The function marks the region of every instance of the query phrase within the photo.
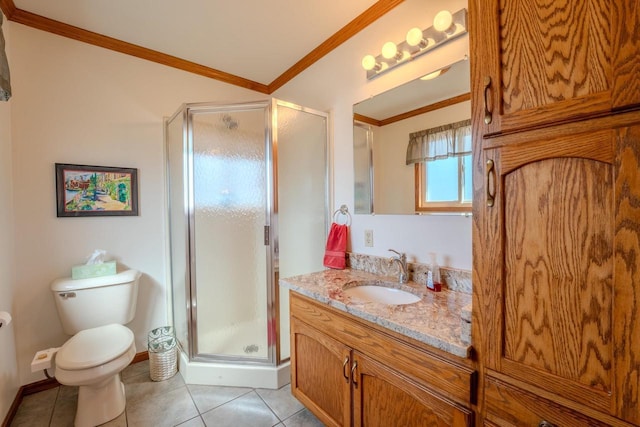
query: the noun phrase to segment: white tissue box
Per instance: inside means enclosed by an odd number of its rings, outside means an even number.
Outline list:
[[[101,264],[84,265],[74,266],[72,268],[72,279],[83,279],[103,276],[112,275],[116,274],[116,261],[111,261],[109,262],[105,262]]]

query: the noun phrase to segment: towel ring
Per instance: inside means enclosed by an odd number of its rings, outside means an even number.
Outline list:
[[[347,205],[341,205],[333,214],[333,218],[334,222],[338,223],[339,216],[337,215],[339,214],[343,216],[346,216],[345,225],[350,226],[351,224],[351,215],[349,212]]]

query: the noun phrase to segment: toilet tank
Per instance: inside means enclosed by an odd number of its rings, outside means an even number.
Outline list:
[[[73,335],[82,330],[114,323],[125,325],[133,319],[135,314],[140,274],[137,270],[127,270],[114,275],[83,279],[62,278],[52,282],[51,287],[59,316],[66,334]]]

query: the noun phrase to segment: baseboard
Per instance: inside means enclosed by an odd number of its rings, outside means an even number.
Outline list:
[[[136,354],[130,364],[133,364],[144,361],[149,359],[149,356],[148,351],[144,351]]]
[[[2,427],[9,427],[15,416],[24,397],[32,394],[58,387],[60,385],[55,378],[49,378],[44,380],[21,386],[18,391],[10,408],[2,424]],[[135,364],[149,359],[148,351],[144,351],[136,354],[130,364]]]

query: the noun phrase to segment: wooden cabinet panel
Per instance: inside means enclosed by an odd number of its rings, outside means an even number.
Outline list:
[[[501,422],[490,420],[499,425],[509,418],[506,413],[528,426],[534,419],[520,418],[527,405],[509,400],[518,395],[497,391],[485,374],[490,369],[509,379],[539,389],[551,402],[556,395],[572,403],[552,410],[562,414],[566,406],[576,413],[588,412],[590,417],[606,425],[613,418],[619,425],[640,424],[640,409],[637,392],[640,385],[640,337],[640,273],[637,255],[640,248],[640,125],[613,125],[625,121],[619,117],[585,122],[589,132],[569,133],[559,127],[494,138],[490,146],[480,150],[479,163],[493,162],[488,191],[494,198],[494,205],[479,207],[477,235],[482,235],[482,246],[474,249],[474,262],[480,263],[481,278],[474,282],[474,345],[478,351],[484,378],[485,400],[480,404],[486,412],[497,404],[502,408]],[[637,113],[627,113],[631,119],[638,120]],[[532,138],[530,134],[545,135],[540,139]]]
[[[290,299],[291,313],[295,312],[295,317],[314,326],[347,345],[357,349],[385,364],[392,365],[401,373],[433,389],[437,389],[443,395],[457,401],[469,404],[475,402],[475,390],[476,372],[471,368],[455,364],[441,357],[430,354],[422,348],[418,348],[406,342],[392,337],[354,319],[346,317],[337,311],[321,305],[307,298],[292,293]]]
[[[457,365],[427,353],[397,338],[392,337],[365,325],[356,319],[342,315],[335,310],[292,292],[290,299],[292,353],[291,357],[292,377],[292,393],[328,426],[364,426],[368,427],[407,426],[472,426],[474,418],[470,405],[475,392],[475,374],[470,368]]]
[[[350,352],[349,348],[301,322],[292,318],[291,323],[292,353],[291,357],[292,379],[291,386],[292,394],[308,407],[328,426],[350,426],[351,403],[349,378]]]
[[[544,420],[554,426],[572,427],[596,426],[610,426],[611,424],[602,422],[586,416],[556,403],[542,398],[538,396],[488,377],[485,389],[487,402],[487,420],[492,422],[487,425],[494,425],[504,427],[537,426]],[[618,425],[627,425],[621,423]]]
[[[485,77],[491,78],[487,94],[487,106],[491,113],[492,122],[482,126],[485,135],[592,116],[640,104],[640,90],[637,77],[640,64],[638,57],[640,43],[637,36],[638,6],[633,0],[573,0],[549,1],[471,0],[470,5],[471,28],[471,51],[479,50],[474,57],[480,60],[473,78],[475,97],[479,102],[474,105],[474,111],[484,109]]]
[[[414,427],[437,426],[448,427],[471,426],[473,422],[473,415],[471,411],[452,402],[444,399],[436,394],[406,378],[401,377],[386,367],[355,351],[353,362],[357,364],[354,370],[355,378],[353,382],[354,406],[353,425],[357,427],[363,426],[370,427],[386,427],[393,426]]]
[[[493,225],[501,224],[495,235],[495,250],[490,260],[493,269],[501,274],[492,277],[493,283],[488,286],[494,299],[486,301],[498,316],[490,321],[497,325],[486,359],[486,367],[511,374],[519,379],[536,383],[542,382],[549,391],[569,395],[576,400],[608,412],[611,402],[613,341],[612,336],[613,254],[614,249],[613,228],[613,130],[588,133],[529,143],[536,149],[514,144],[484,151],[487,157],[495,160],[495,205],[486,209],[487,218]],[[602,147],[597,155],[590,149],[593,144]]]
[[[616,131],[615,189],[616,199],[614,208],[615,216],[615,278],[613,339],[615,344],[615,353],[614,386],[613,390],[615,410],[617,416],[640,425],[640,397],[638,393],[640,386],[640,263],[639,257],[640,251],[640,125],[621,128]]]

